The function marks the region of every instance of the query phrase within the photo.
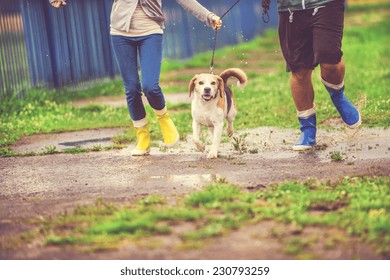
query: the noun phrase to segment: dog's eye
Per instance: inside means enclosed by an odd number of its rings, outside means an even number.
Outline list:
[[[211,85],[216,85],[216,83],[217,82],[213,81],[212,80]]]
[[[199,85],[203,85],[205,83],[203,81],[199,81]]]

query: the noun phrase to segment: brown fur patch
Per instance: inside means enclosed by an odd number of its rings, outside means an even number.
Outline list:
[[[191,95],[195,87],[195,82],[198,77],[198,75],[195,75],[191,80],[188,87],[189,93],[190,98],[191,96]]]
[[[217,104],[217,108],[221,108],[223,111],[225,108],[225,94],[223,91],[218,98]]]

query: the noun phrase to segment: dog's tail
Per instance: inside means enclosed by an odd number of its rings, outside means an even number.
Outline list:
[[[224,80],[224,84],[227,84],[228,79],[231,77],[235,77],[238,81],[237,85],[240,86],[244,87],[246,85],[248,78],[247,80],[247,76],[244,71],[238,68],[230,68],[225,70],[220,74],[220,77]]]

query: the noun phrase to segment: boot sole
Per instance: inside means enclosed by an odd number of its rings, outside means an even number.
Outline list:
[[[179,141],[180,140],[180,136],[179,133],[176,139],[173,143],[170,143],[168,144],[164,142],[165,146],[169,148],[171,148],[175,146]]]
[[[165,143],[165,146],[169,148],[171,148],[175,146],[178,142],[179,142],[180,138],[179,136],[176,141],[172,143],[168,144]]]
[[[150,150],[145,151],[139,150],[133,150],[132,152],[131,150],[131,155],[134,156],[145,156],[150,155]]]
[[[350,125],[346,124],[350,129],[354,129],[359,127],[361,124],[362,123],[361,118],[360,112],[358,112],[359,114],[359,118],[358,122],[354,123],[356,124]]]
[[[298,145],[294,145],[293,147],[292,145],[292,150],[297,151],[302,151],[309,150],[314,148],[314,146],[308,146]]]

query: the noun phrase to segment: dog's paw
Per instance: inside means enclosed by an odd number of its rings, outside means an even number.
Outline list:
[[[209,152],[207,158],[210,159],[217,158],[218,156],[218,151],[213,150],[209,150],[211,151]]]
[[[232,136],[234,132],[234,127],[232,121],[230,124],[228,121],[228,125],[226,130],[227,132],[228,137],[232,137]]]
[[[199,141],[196,141],[194,142],[198,151],[203,152],[205,151],[205,145],[203,143]]]

